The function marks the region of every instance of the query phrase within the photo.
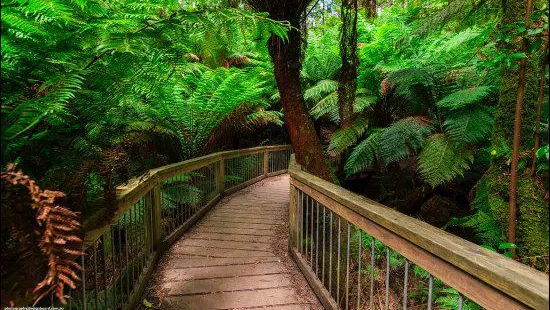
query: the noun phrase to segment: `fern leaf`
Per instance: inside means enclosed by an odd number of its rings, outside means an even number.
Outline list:
[[[363,134],[368,127],[368,120],[364,118],[357,118],[352,125],[346,128],[342,128],[334,132],[329,145],[327,151],[331,156],[335,156],[341,153],[347,149],[357,141]]]
[[[354,148],[347,160],[345,166],[345,170],[347,175],[352,175],[357,173],[374,164],[378,160],[380,156],[380,152],[381,136],[383,129],[378,128],[376,129],[370,130],[368,136]]]
[[[465,170],[468,169],[473,159],[473,156],[471,151],[462,147],[457,147],[450,138],[443,134],[434,134],[428,138],[419,157],[419,171],[422,179],[433,187],[449,181],[457,176],[462,175]]]
[[[444,123],[444,128],[451,139],[460,143],[477,143],[486,139],[487,139],[491,131],[493,123],[493,119],[492,114],[482,107],[479,107],[471,110],[469,109],[455,112],[448,115]]]
[[[489,86],[480,86],[475,88],[469,89],[460,90],[449,95],[440,100],[435,104],[440,108],[454,110],[459,109],[473,105],[479,102],[491,94],[493,88]]]
[[[424,143],[426,136],[430,134],[433,128],[423,119],[417,118],[406,118],[393,123],[392,125],[384,129],[380,137],[381,141],[380,156],[386,164],[404,159],[421,149]]]

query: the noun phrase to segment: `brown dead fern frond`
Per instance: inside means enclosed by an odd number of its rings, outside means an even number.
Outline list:
[[[29,192],[32,202],[31,206],[36,212],[36,221],[42,229],[39,246],[42,253],[47,259],[48,265],[48,271],[45,277],[33,290],[37,295],[34,305],[47,295],[53,293],[61,303],[66,304],[66,299],[64,293],[65,285],[75,290],[77,281],[81,280],[76,272],[83,269],[73,260],[77,257],[83,255],[82,248],[82,239],[77,236],[80,229],[79,214],[56,204],[55,199],[66,196],[63,192],[48,190],[41,190],[34,180],[16,168],[16,164],[9,164],[5,172],[1,173],[1,178],[15,186],[20,185],[26,187]]]

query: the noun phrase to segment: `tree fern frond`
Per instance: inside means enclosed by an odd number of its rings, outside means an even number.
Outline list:
[[[350,155],[347,159],[345,166],[345,170],[347,175],[352,175],[357,173],[372,165],[380,158],[381,135],[384,129],[378,128],[368,131],[367,138],[360,142],[353,150]]]
[[[333,80],[321,80],[311,87],[307,89],[304,93],[304,99],[307,101],[312,101],[316,102],[322,99],[324,96],[337,90],[338,86],[338,82]]]
[[[336,91],[329,94],[322,99],[318,102],[311,108],[310,113],[314,119],[318,119],[324,116],[324,115],[328,115],[331,121],[336,122],[334,123],[339,123],[338,102],[338,95]]]
[[[380,155],[383,161],[387,164],[404,159],[421,149],[427,136],[432,132],[432,127],[425,120],[418,118],[406,118],[393,123],[393,124],[383,130],[380,138],[381,142]]]
[[[368,120],[364,118],[358,117],[352,124],[352,125],[346,128],[342,128],[334,132],[329,145],[327,151],[331,156],[335,156],[340,154],[351,146],[356,143],[358,139],[362,136],[368,127]]]
[[[444,129],[451,139],[459,143],[477,143],[488,138],[492,129],[493,121],[492,114],[483,107],[479,107],[472,109],[458,111],[448,114],[444,123]]]
[[[440,100],[435,104],[440,108],[454,110],[470,106],[480,102],[482,100],[491,94],[493,88],[489,86],[480,86],[470,89],[460,90],[449,95]]]
[[[434,134],[427,139],[425,144],[419,157],[419,171],[422,179],[433,187],[449,181],[457,176],[462,175],[465,170],[469,168],[473,158],[471,150],[456,145],[450,138],[443,134]]]

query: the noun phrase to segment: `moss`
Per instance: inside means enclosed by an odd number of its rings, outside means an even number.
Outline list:
[[[495,111],[495,115],[493,131],[493,142],[497,142],[501,137],[511,146],[512,142],[518,86],[518,65],[516,64],[508,67],[504,65],[501,69],[501,79],[498,105]],[[522,119],[520,149],[526,149],[533,137],[533,128],[536,118],[536,106],[538,95],[538,88],[539,58],[533,55],[527,59],[526,68],[524,99]],[[503,25],[511,24],[524,18],[525,6],[525,1],[506,1],[503,19]],[[519,43],[514,45],[500,46],[506,52],[519,52],[521,47]]]
[[[498,195],[490,194],[488,198],[488,202],[489,208],[493,216],[504,230],[505,235],[507,233],[507,229],[506,229],[508,221],[508,203],[499,196]]]
[[[522,175],[518,180],[517,205],[518,211],[517,242],[520,256],[535,256],[548,254],[549,248],[549,222],[548,218],[549,214],[548,208],[543,198],[543,193],[541,188],[537,182],[527,175]],[[508,218],[510,177],[508,171],[505,171],[506,167],[493,165],[486,173],[483,177],[487,180],[490,192],[488,199],[488,203],[493,217],[500,223],[503,229],[503,233],[507,235]]]
[[[518,238],[517,242],[519,246],[521,256],[532,256],[548,254],[549,246],[549,222],[548,218],[549,214],[547,205],[542,198],[542,193],[540,188],[529,176],[522,176],[518,181]]]

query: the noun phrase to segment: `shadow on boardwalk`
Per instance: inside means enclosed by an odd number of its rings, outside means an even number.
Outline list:
[[[323,309],[311,290],[302,274],[288,255],[287,247],[288,227],[289,182],[288,175],[281,175],[260,181],[223,199],[200,221],[168,250],[160,261],[152,281],[149,283],[145,298],[157,309],[252,309],[256,308],[279,309]],[[142,303],[141,308],[147,309]]]

